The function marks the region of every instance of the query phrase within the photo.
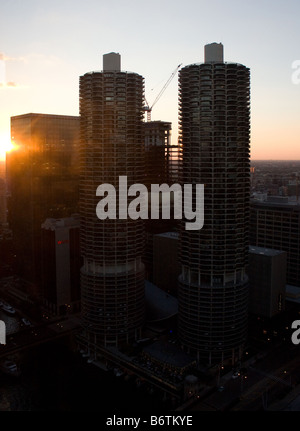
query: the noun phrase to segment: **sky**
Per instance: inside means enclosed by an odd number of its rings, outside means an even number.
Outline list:
[[[150,106],[179,64],[183,66],[204,61],[204,45],[213,42],[222,43],[224,47],[224,61],[242,63],[251,69],[251,159],[300,160],[300,4],[299,0],[183,0],[153,0],[144,2],[135,0],[50,0],[1,0],[0,11],[0,158],[4,156],[3,149],[10,143],[10,117],[32,112],[37,113],[69,115],[79,115],[79,77],[85,73],[102,69],[102,55],[111,52],[120,53],[122,70],[140,73],[145,79],[145,96]],[[177,144],[178,126],[178,76],[177,72],[152,110],[152,120],[172,121],[172,143]]]

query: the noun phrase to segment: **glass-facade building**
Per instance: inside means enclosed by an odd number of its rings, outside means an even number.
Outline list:
[[[79,190],[79,116],[72,116],[30,113],[22,115],[11,117],[11,138],[14,144],[14,150],[8,153],[6,163],[7,169],[8,205],[8,220],[13,236],[13,241],[16,257],[16,272],[39,296],[41,261],[40,253],[41,239],[41,226],[47,217],[54,218],[69,217],[74,213],[78,212]]]

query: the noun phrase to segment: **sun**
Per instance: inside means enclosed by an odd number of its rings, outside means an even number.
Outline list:
[[[6,153],[12,151],[14,147],[14,145],[9,136],[4,135],[0,135],[0,160],[5,160],[6,156]]]

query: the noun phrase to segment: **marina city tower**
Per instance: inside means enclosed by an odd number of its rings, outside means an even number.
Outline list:
[[[195,353],[199,361],[208,364],[221,363],[228,359],[234,362],[240,357],[246,339],[247,327],[247,313],[248,279],[246,273],[248,242],[250,177],[249,143],[250,113],[250,70],[242,64],[223,62],[223,44],[214,43],[205,46],[205,61],[201,64],[192,64],[181,69],[179,73],[179,113],[181,165],[182,184],[204,184],[204,227],[197,231],[184,230],[184,222],[180,234],[180,254],[181,274],[179,278],[179,337],[186,350]]]
[[[80,77],[81,165],[80,195],[81,233],[81,252],[83,259],[83,266],[81,270],[82,317],[85,343],[91,353],[96,352],[97,346],[110,347],[118,347],[122,344],[139,338],[144,316],[144,267],[141,261],[144,244],[144,229],[142,220],[133,220],[129,218],[100,220],[96,214],[96,208],[100,198],[96,196],[97,187],[103,184],[111,184],[116,189],[116,208],[123,205],[122,200],[125,196],[119,196],[119,176],[126,176],[128,187],[133,184],[143,182],[144,167],[142,130],[144,87],[144,78],[136,73],[121,71],[120,54],[110,53],[103,56],[103,71],[87,73]]]

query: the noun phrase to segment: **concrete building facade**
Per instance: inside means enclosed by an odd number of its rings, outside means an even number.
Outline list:
[[[234,362],[240,357],[247,335],[248,281],[246,270],[249,243],[248,238],[250,185],[249,134],[250,124],[250,70],[243,65],[235,63],[225,63],[220,52],[220,46],[213,44],[205,47],[206,62],[199,64],[192,64],[181,69],[179,73],[179,113],[180,135],[179,140],[181,164],[181,183],[186,184],[204,184],[204,227],[198,231],[186,231],[183,223],[180,232],[179,256],[181,267],[181,274],[179,278],[179,336],[183,346],[197,355],[198,360],[209,364],[218,363],[228,359]]]
[[[99,344],[104,347],[117,346],[139,338],[144,320],[144,266],[142,259],[144,248],[144,227],[143,220],[132,220],[128,218],[121,218],[100,220],[96,214],[96,207],[101,198],[96,196],[96,189],[102,184],[112,184],[116,191],[116,208],[124,207],[126,196],[119,196],[119,176],[127,176],[127,187],[135,183],[143,183],[144,175],[144,146],[142,124],[143,116],[144,78],[136,73],[120,71],[120,54],[110,53],[105,58],[102,71],[87,73],[80,77],[80,108],[81,128],[80,161],[81,165],[80,194],[80,209],[81,223],[80,240],[83,263],[81,270],[82,316],[85,344],[91,355],[95,353]],[[133,198],[128,197],[128,204]]]

